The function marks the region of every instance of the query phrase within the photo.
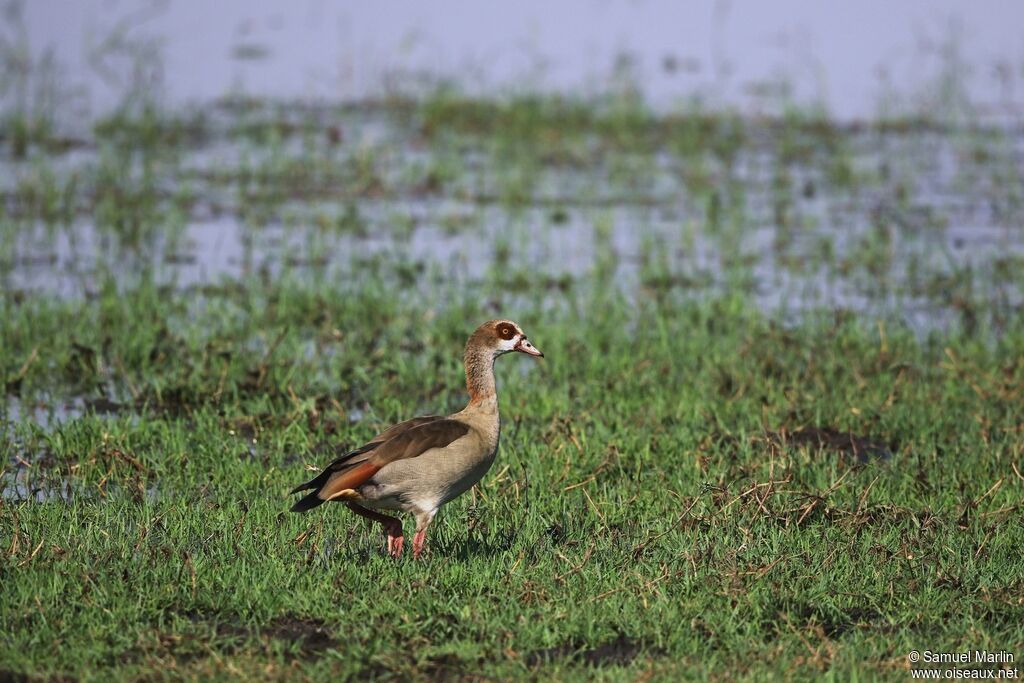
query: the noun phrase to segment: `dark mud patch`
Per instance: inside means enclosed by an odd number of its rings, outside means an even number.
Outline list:
[[[95,398],[87,398],[83,400],[83,405],[86,410],[95,414],[116,415],[128,410],[128,407],[121,403],[112,400],[106,397],[99,397]]]
[[[207,616],[193,612],[183,614],[196,627],[182,634],[167,633],[159,635],[156,645],[135,647],[120,656],[122,663],[144,660],[148,657],[172,657],[179,662],[188,662],[208,657],[211,653],[224,654],[234,654],[248,650],[261,650],[268,655],[279,649],[283,650],[282,656],[288,661],[313,659],[327,650],[338,646],[339,642],[324,622],[315,619],[290,616],[276,618],[264,625],[248,626],[234,620],[218,621]]]
[[[409,680],[448,681],[491,681],[496,679],[486,677],[479,673],[486,666],[483,657],[463,658],[454,653],[440,653],[422,657],[410,654],[407,660],[401,661],[383,662],[377,658],[362,661],[353,680],[385,680],[404,681]]]
[[[768,433],[768,441],[779,447],[795,446],[835,452],[845,457],[853,458],[859,463],[865,463],[875,460],[889,460],[893,457],[890,445],[879,439],[866,436],[860,436],[848,431],[842,431],[827,427],[802,427],[792,431],[783,428],[777,432]]]
[[[313,619],[287,616],[278,618],[261,627],[248,628],[236,623],[219,623],[214,626],[218,638],[243,641],[254,640],[269,644],[274,641],[287,645],[298,659],[310,659],[331,648],[337,646],[339,642],[323,621]]]
[[[418,672],[427,676],[429,680],[440,681],[470,680],[474,678],[473,670],[479,668],[479,662],[465,660],[454,654],[449,653],[430,656],[420,668]]]
[[[305,619],[289,617],[277,620],[271,624],[270,628],[262,631],[262,636],[274,638],[279,641],[294,643],[303,657],[312,657],[336,646],[340,643],[322,621],[311,619]]]
[[[528,653],[525,658],[526,664],[531,667],[558,661],[568,661],[595,667],[618,666],[627,666],[643,653],[653,656],[662,656],[666,653],[661,648],[651,647],[644,641],[621,634],[614,639],[592,648],[575,640],[565,644]]]
[[[895,629],[876,609],[855,606],[845,610],[826,610],[821,607],[803,603],[780,605],[777,609],[777,618],[772,627],[780,631],[787,631],[791,626],[819,632],[830,639],[838,639],[854,631],[867,630],[878,633],[888,633]]]

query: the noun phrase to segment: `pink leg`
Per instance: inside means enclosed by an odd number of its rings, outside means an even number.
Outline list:
[[[416,531],[413,540],[413,547],[414,559],[418,559],[422,552],[425,544],[426,536],[426,529],[421,529]]]
[[[400,558],[403,550],[404,538],[402,535],[394,535],[389,531],[387,540],[388,552],[390,556],[396,559]]]
[[[418,559],[422,553],[425,545],[427,530],[433,518],[436,513],[436,509],[421,513],[416,515],[417,525],[413,540],[413,547],[414,559]]]
[[[368,509],[351,502],[345,504],[354,512],[359,515],[382,524],[387,538],[387,548],[390,556],[397,559],[401,556],[403,547],[404,539],[401,521],[397,518],[382,514]]]

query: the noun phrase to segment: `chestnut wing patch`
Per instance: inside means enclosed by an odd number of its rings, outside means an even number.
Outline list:
[[[394,425],[376,436],[362,446],[345,453],[334,460],[321,471],[321,476],[326,473],[334,473],[342,471],[359,463],[367,460],[372,456],[375,449],[402,433],[427,423],[447,419],[442,416],[423,416],[410,419]]]
[[[384,466],[397,460],[416,457],[432,449],[446,446],[469,432],[469,426],[458,421],[437,416],[428,416],[408,420],[388,429],[363,446],[350,452],[335,460],[313,479],[295,488],[292,493],[308,490],[313,492],[292,506],[292,511],[301,512],[313,508],[340,493],[362,485]]]
[[[398,460],[416,457],[432,449],[446,447],[469,432],[469,426],[459,421],[450,419],[440,419],[424,423],[404,431],[377,447],[368,461],[379,468]]]
[[[357,478],[368,478],[378,468],[358,467],[367,461],[378,447],[400,434],[406,431],[434,421],[445,420],[444,416],[423,416],[404,421],[389,428],[372,439],[362,446],[345,453],[330,463],[314,478],[294,488],[292,494],[312,490],[313,494],[301,500],[293,506],[292,511],[305,511],[323,502],[318,496],[328,483],[347,475],[358,468],[361,474]]]
[[[468,432],[469,426],[455,420],[443,419],[426,423],[406,430],[378,446],[369,458],[330,477],[318,491],[317,497],[322,500],[330,500],[352,494],[354,490],[366,483],[383,467],[398,460],[416,457],[434,448],[445,447]]]
[[[434,415],[413,418],[394,425],[370,440],[367,445],[372,445],[377,446],[390,440],[402,433],[428,423],[446,420],[445,416]]]

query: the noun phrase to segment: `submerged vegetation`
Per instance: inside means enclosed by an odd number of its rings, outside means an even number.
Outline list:
[[[64,129],[43,105],[5,110],[0,213],[0,560],[0,678],[521,678],[850,678],[906,678],[910,650],[1024,652],[1024,527],[1020,501],[1024,490],[1024,189],[1020,126],[912,114],[859,123],[838,123],[821,110],[789,104],[764,117],[692,103],[656,110],[629,88],[590,98],[534,93],[478,98],[447,85],[424,94],[333,106],[232,98],[189,111],[141,98],[97,120]],[[307,516],[289,515],[287,491],[335,453],[403,417],[458,409],[463,401],[460,348],[478,322],[501,315],[521,321],[548,356],[542,364],[499,367],[504,435],[497,463],[477,488],[442,511],[425,562],[387,558],[378,529],[332,505]]]

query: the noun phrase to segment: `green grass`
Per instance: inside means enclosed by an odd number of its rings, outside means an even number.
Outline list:
[[[897,324],[856,316],[810,315],[785,328],[733,297],[694,300],[676,296],[603,299],[598,286],[575,288],[546,304],[541,290],[456,294],[443,308],[422,306],[430,291],[408,299],[378,280],[349,286],[284,278],[272,283],[249,280],[208,292],[198,301],[166,296],[155,286],[108,287],[87,301],[62,302],[43,295],[0,299],[0,377],[25,405],[52,397],[112,398],[123,407],[113,415],[78,413],[44,427],[14,419],[0,445],[7,492],[0,503],[0,668],[46,678],[439,678],[631,679],[817,677],[906,679],[908,651],[1013,650],[1024,647],[1024,527],[1021,523],[1024,333],[1019,316],[999,336],[945,332],[919,338]],[[419,413],[456,410],[464,400],[459,355],[468,331],[497,312],[517,318],[548,358],[504,357],[497,363],[504,428],[499,460],[477,489],[441,510],[423,562],[385,557],[381,532],[336,505],[290,515],[288,490],[343,447],[359,443],[390,422]],[[806,437],[811,426],[871,439],[892,456],[859,458]]]

